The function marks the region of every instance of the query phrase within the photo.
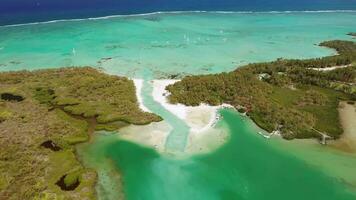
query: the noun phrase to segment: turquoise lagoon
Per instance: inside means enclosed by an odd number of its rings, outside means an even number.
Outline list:
[[[18,26],[0,26],[0,71],[14,70],[54,68],[62,66],[91,66],[102,69],[108,73],[137,78],[145,79],[142,94],[145,106],[162,117],[173,129],[167,142],[167,149],[183,152],[189,128],[186,124],[153,100],[150,80],[168,78],[175,75],[202,74],[225,72],[247,63],[272,60],[278,58],[309,58],[335,54],[333,50],[320,47],[316,44],[326,40],[339,39],[353,40],[345,34],[356,30],[356,12],[230,13],[219,13],[215,12],[203,13],[187,12],[183,13],[164,13],[145,15],[82,20],[70,20],[57,22]],[[152,149],[120,139],[120,133],[108,134],[96,134],[92,143],[80,145],[78,152],[86,166],[95,168],[100,173],[97,188],[99,199],[117,199],[122,191],[128,200],[145,199],[195,199],[199,200],[232,199],[315,199],[330,200],[355,199],[356,176],[354,170],[356,163],[356,156],[307,142],[287,142],[279,139],[265,140],[255,133],[259,131],[251,121],[229,110],[221,110],[223,118],[218,124],[218,128],[229,132],[230,138],[224,145],[208,154],[189,156],[177,156],[169,154],[161,154]]]
[[[199,74],[214,73],[232,70],[238,66],[252,62],[271,60],[282,57],[287,58],[305,58],[318,57],[334,53],[332,50],[318,47],[317,44],[322,41],[334,39],[351,39],[344,34],[356,30],[356,12],[304,13],[194,13],[187,13],[167,13],[142,16],[132,16],[93,20],[65,21],[52,23],[12,27],[0,27],[0,60],[1,70],[37,69],[64,66],[80,66],[87,65],[104,68],[108,72],[133,77],[146,77],[145,72],[151,71],[155,78],[160,78],[172,73]]]
[[[152,149],[122,140],[115,134],[100,134],[95,137],[93,143],[81,146],[82,157],[87,165],[93,167],[99,171],[99,176],[106,181],[99,184],[98,191],[101,199],[114,199],[118,196],[117,189],[112,187],[113,173],[100,172],[109,166],[120,171],[123,176],[124,192],[128,200],[154,200],[158,199],[179,200],[281,200],[289,199],[294,200],[306,199],[315,200],[352,200],[356,198],[354,189],[355,185],[350,185],[347,181],[326,173],[331,169],[337,173],[344,170],[344,175],[351,176],[355,184],[354,166],[356,165],[356,157],[338,152],[331,152],[325,148],[322,152],[305,145],[291,144],[284,146],[283,141],[267,140],[257,134],[258,128],[247,118],[241,116],[234,111],[222,109],[221,113],[224,119],[217,124],[218,128],[225,129],[231,133],[230,140],[220,148],[208,154],[184,157],[175,157],[160,154]],[[330,169],[328,165],[338,166]],[[303,160],[307,158],[307,163]]]

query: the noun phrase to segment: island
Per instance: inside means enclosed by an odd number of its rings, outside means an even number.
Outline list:
[[[75,144],[90,142],[94,132],[99,130],[116,131],[131,124],[138,125],[145,125],[163,120],[160,116],[147,112],[140,106],[134,81],[127,78],[108,74],[90,67],[70,67],[65,68],[29,71],[0,72],[0,196],[6,199],[28,199],[34,197],[38,199],[96,199],[95,186],[97,179],[96,170],[85,168],[76,155]],[[197,106],[203,103],[213,105],[230,104],[240,112],[249,116],[259,126],[270,133],[281,135],[284,139],[305,138],[319,138],[323,141],[328,138],[338,139],[343,133],[337,108],[340,102],[354,104],[356,97],[356,42],[335,40],[320,43],[320,46],[336,49],[335,55],[312,59],[285,59],[281,58],[271,62],[249,64],[238,68],[234,71],[217,74],[188,76],[167,86],[169,101],[174,104],[180,103],[191,106]]]
[[[285,59],[281,58],[271,62],[250,64],[238,68],[233,72],[208,75],[188,76],[166,88],[170,92],[169,101],[173,103],[181,103],[186,105],[195,106],[205,103],[211,105],[230,104],[239,111],[249,116],[259,126],[272,134],[280,134],[284,139],[305,138],[320,138],[323,143],[328,139],[338,139],[343,132],[340,122],[337,109],[341,100],[353,104],[356,99],[356,42],[335,40],[320,43],[320,46],[335,49],[338,54],[321,58],[309,59]]]
[[[89,141],[94,130],[116,130],[129,124],[136,124],[141,125],[163,120],[155,114],[144,112],[140,109],[135,92],[134,82],[124,77],[109,75],[89,67],[64,68],[49,70],[6,72],[0,73],[0,186],[0,193],[1,199],[61,199],[96,199],[94,187],[97,178],[96,171],[86,168],[77,160],[74,145]]]

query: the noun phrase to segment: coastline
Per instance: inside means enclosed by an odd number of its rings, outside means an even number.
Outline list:
[[[225,104],[218,106],[211,106],[206,104],[202,104],[198,106],[188,106],[181,104],[171,104],[168,100],[169,92],[165,89],[168,85],[173,84],[180,80],[173,80],[168,79],[164,80],[152,80],[153,88],[152,95],[154,100],[160,104],[166,109],[173,114],[184,121],[190,128],[189,134],[187,139],[187,143],[186,147],[185,152],[189,154],[206,153],[211,151],[217,148],[226,142],[229,135],[228,131],[220,128],[215,128],[216,123],[220,120],[220,117],[218,111],[223,108],[234,108],[230,105]]]
[[[341,150],[347,152],[351,153],[355,153],[356,151],[356,123],[355,125],[356,117],[356,106],[343,101],[341,102],[340,102],[338,110],[340,118],[340,122],[342,126],[344,131],[340,138],[338,140],[330,142],[330,146]]]
[[[153,87],[153,91],[152,93],[153,99],[159,103],[166,109],[175,115],[179,118],[185,121],[191,129],[191,132],[198,133],[206,131],[210,128],[212,128],[219,119],[218,110],[222,108],[233,108],[232,106],[227,104],[223,104],[219,106],[212,106],[205,104],[201,104],[198,106],[188,106],[181,104],[173,104],[169,103],[168,99],[169,93],[165,88],[169,85],[173,84],[180,80],[173,80],[168,79],[164,80],[152,80]]]
[[[134,81],[136,95],[138,103],[139,103],[139,108],[143,111],[148,112],[152,112],[144,105],[143,100],[141,94],[142,93],[142,89],[144,81],[143,79],[132,79],[133,83]]]
[[[165,90],[166,86],[174,83],[180,80],[172,80],[167,79],[163,80],[153,80],[149,82],[153,87],[152,94],[153,100],[160,104],[168,111],[186,123],[190,130],[186,142],[184,154],[191,155],[211,152],[225,143],[229,137],[228,131],[222,127],[214,127],[220,121],[219,109],[226,108],[234,108],[230,105],[225,104],[218,106],[211,106],[206,104],[202,104],[198,106],[186,106],[182,104],[173,104],[169,103],[167,97],[170,93]],[[168,153],[165,147],[167,139],[172,131],[172,127],[164,120],[160,122],[154,122],[147,125],[130,125],[121,129],[117,135],[118,138],[139,144],[148,147],[152,148],[161,153]],[[136,93],[138,101],[142,110],[150,112],[148,108],[143,105],[142,93],[141,92],[143,85],[143,80],[139,79],[133,79],[136,89]]]

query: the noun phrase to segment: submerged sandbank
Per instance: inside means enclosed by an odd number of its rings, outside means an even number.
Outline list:
[[[139,125],[131,125],[120,130],[118,136],[123,139],[137,143],[146,146],[156,149],[159,152],[164,152],[165,148],[165,143],[169,134],[172,129],[169,125],[169,124],[164,121],[160,122],[155,122],[148,125],[141,126]]]

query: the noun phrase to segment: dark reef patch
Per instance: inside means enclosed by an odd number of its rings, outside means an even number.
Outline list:
[[[48,140],[44,142],[39,146],[50,149],[53,151],[59,151],[63,149],[57,145],[51,140]]]
[[[2,93],[1,95],[1,99],[5,100],[6,101],[15,101],[20,102],[24,100],[24,96],[23,98],[22,96],[9,93]]]
[[[80,182],[78,177],[72,184],[68,185],[65,182],[65,178],[67,177],[67,173],[66,175],[63,175],[60,179],[60,180],[56,182],[56,185],[60,187],[62,189],[60,190],[67,191],[72,191],[76,189],[79,186]]]

